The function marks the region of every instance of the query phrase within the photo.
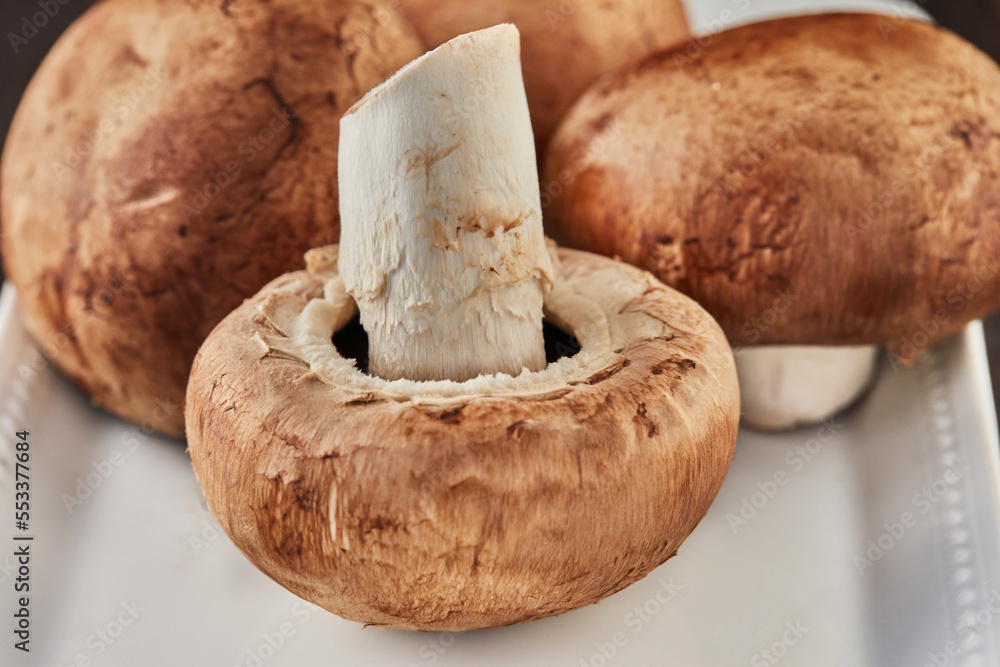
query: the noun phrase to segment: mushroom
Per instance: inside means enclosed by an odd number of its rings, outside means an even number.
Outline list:
[[[336,241],[339,233],[337,186],[328,178],[335,170],[340,115],[371,88],[423,51],[415,34],[403,21],[374,23],[371,3],[352,0],[242,0],[238,1],[107,0],[90,9],[55,45],[24,95],[8,136],[0,176],[4,268],[17,290],[25,324],[55,364],[100,406],[146,427],[179,436],[183,431],[182,403],[190,367],[199,345],[222,318],[273,278],[300,266],[305,250]]]
[[[400,3],[401,12],[412,23],[426,46],[433,48],[460,34],[508,22],[516,25],[522,34],[523,72],[539,158],[559,120],[587,87],[603,74],[656,51],[684,41],[690,34],[682,0],[604,0],[600,2],[557,0],[406,0]]]
[[[597,601],[640,579],[671,556],[708,510],[731,461],[738,425],[738,385],[730,348],[720,328],[700,306],[639,269],[597,255],[545,246],[528,110],[519,68],[518,32],[506,24],[457,38],[417,60],[361,100],[342,120],[340,163],[343,244],[309,252],[306,270],[279,278],[225,319],[204,344],[194,364],[186,402],[189,447],[199,482],[221,526],[252,563],[289,590],[345,618],[382,627],[446,631],[506,625],[557,614]],[[548,322],[579,341],[578,353],[546,362],[543,351],[543,315]],[[347,348],[364,348],[364,332],[350,324],[359,311],[371,352],[345,358]],[[476,114],[459,114],[469,99],[479,99]]]
[[[921,22],[867,14],[834,14],[788,18],[736,28],[651,57],[599,82],[580,99],[555,135],[543,177],[565,182],[565,191],[546,211],[550,234],[570,246],[615,256],[647,269],[707,307],[736,346],[746,422],[765,428],[786,428],[827,417],[853,402],[869,383],[878,355],[874,346],[887,346],[894,360],[911,364],[930,346],[1000,306],[1000,71],[989,58],[950,32]]]

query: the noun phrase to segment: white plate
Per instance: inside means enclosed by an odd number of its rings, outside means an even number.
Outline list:
[[[641,582],[599,604],[562,616],[516,627],[454,635],[431,635],[364,629],[301,602],[256,571],[223,536],[204,505],[182,443],[163,439],[95,410],[46,364],[19,324],[13,291],[5,286],[0,304],[0,618],[0,665],[146,667],[193,665],[226,667],[374,665],[401,666],[647,666],[976,667],[1000,665],[1000,510],[998,442],[980,324],[931,351],[914,369],[895,369],[886,361],[875,391],[858,409],[827,426],[779,436],[742,432],[732,470],[711,512],[675,558]],[[690,4],[692,24],[703,31],[802,9],[899,9],[900,2],[799,2],[779,0],[701,0]],[[14,650],[15,535],[31,535],[31,653]],[[14,431],[30,429],[31,521],[28,533],[14,531],[13,496]]]
[[[776,436],[742,432],[732,470],[710,513],[674,559],[637,584],[599,604],[563,616],[509,628],[454,635],[432,635],[365,629],[304,604],[256,571],[220,532],[204,505],[182,444],[152,435],[91,408],[83,397],[45,364],[19,324],[13,291],[5,286],[0,304],[0,461],[0,596],[0,665],[208,666],[415,665],[661,666],[798,665],[813,667],[959,665],[968,667],[1000,664],[1000,507],[997,482],[998,445],[980,324],[931,351],[914,369],[894,369],[886,361],[874,393],[855,411],[823,428]],[[30,429],[31,457],[31,654],[14,651],[11,618],[14,608],[12,475],[14,431]]]

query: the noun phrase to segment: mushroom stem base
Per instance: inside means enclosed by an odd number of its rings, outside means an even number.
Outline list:
[[[873,382],[880,349],[876,346],[851,347],[779,346],[750,347],[735,351],[736,362],[742,398],[743,423],[758,429],[778,431],[819,423],[845,409],[859,399]]]

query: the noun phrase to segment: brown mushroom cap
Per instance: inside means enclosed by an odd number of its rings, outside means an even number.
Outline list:
[[[363,374],[339,354],[330,337],[357,312],[336,272],[336,248],[312,252],[309,271],[282,276],[224,320],[207,340],[194,364],[186,406],[189,445],[197,477],[226,534],[260,569],[293,592],[343,617],[379,626],[444,631],[506,625],[564,612],[596,601],[635,582],[671,556],[705,514],[730,464],[739,421],[739,398],[732,355],[720,328],[700,306],[635,268],[587,253],[561,250],[555,258],[556,284],[545,302],[550,321],[576,334],[582,350],[537,373],[477,378],[464,383],[387,381]]]
[[[414,32],[400,21],[381,25],[372,20],[373,4],[351,0],[243,0],[239,2],[152,0],[106,0],[88,11],[56,44],[26,92],[8,137],[2,167],[3,258],[6,271],[19,292],[25,322],[56,364],[100,405],[120,415],[174,435],[183,430],[182,401],[191,363],[201,342],[225,315],[272,279],[298,266],[306,249],[338,240],[339,228],[336,170],[340,115],[365,92],[423,51]]]
[[[538,151],[540,157],[558,122],[578,97],[601,75],[653,52],[677,44],[690,35],[682,0],[603,0],[599,2],[569,2],[565,0],[407,0],[401,3],[402,12],[412,23],[428,48],[433,48],[461,34],[503,23],[514,23],[521,32],[524,79]]]
[[[660,279],[697,299],[717,318],[732,341],[745,344],[887,345],[906,361],[1000,304],[1000,69],[983,54],[953,34],[924,23],[868,14],[831,14],[784,19],[737,28],[649,58],[602,80],[578,102],[553,140],[544,179],[565,186],[547,210],[550,235],[571,246],[615,256],[653,271]]]

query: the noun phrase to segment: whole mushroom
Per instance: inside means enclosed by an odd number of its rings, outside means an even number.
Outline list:
[[[602,80],[582,97],[554,136],[543,178],[564,182],[566,191],[546,210],[550,234],[570,246],[615,256],[645,268],[706,306],[736,345],[746,421],[766,428],[786,428],[824,418],[852,403],[870,382],[881,345],[904,363],[912,363],[929,347],[1000,305],[1000,67],[951,32],[917,21],[867,14],[829,14],[781,19],[728,30],[684,47],[659,53]]]
[[[291,591],[344,617],[376,626],[445,631],[505,625],[561,613],[610,596],[670,558],[704,515],[729,468],[738,426],[738,387],[730,348],[717,324],[697,304],[638,269],[600,256],[545,247],[528,109],[520,74],[517,30],[508,25],[462,36],[417,60],[359,102],[341,121],[342,245],[310,252],[307,270],[277,279],[222,322],[197,355],[188,391],[186,413],[192,462],[209,504],[230,538],[259,568]],[[368,373],[334,345],[358,311],[369,340]],[[579,341],[579,353],[547,363],[543,349],[543,317]],[[484,102],[475,115],[453,114],[474,96]]]
[[[524,79],[536,142],[536,152],[541,157],[558,122],[578,97],[600,76],[648,54],[684,41],[690,33],[682,0],[604,0],[600,2],[557,0],[403,0],[399,5],[402,12],[412,23],[426,46],[433,48],[461,34],[507,22],[515,24],[521,33]]]
[[[4,148],[0,178],[4,268],[17,289],[26,326],[58,367],[104,409],[174,436],[183,433],[182,403],[190,367],[200,343],[225,315],[275,277],[300,266],[306,249],[338,240],[339,224],[336,171],[340,115],[372,87],[422,52],[417,36],[402,20],[380,24],[371,18],[377,4],[359,0],[191,0],[105,0],[92,8],[57,42],[25,93]]]

